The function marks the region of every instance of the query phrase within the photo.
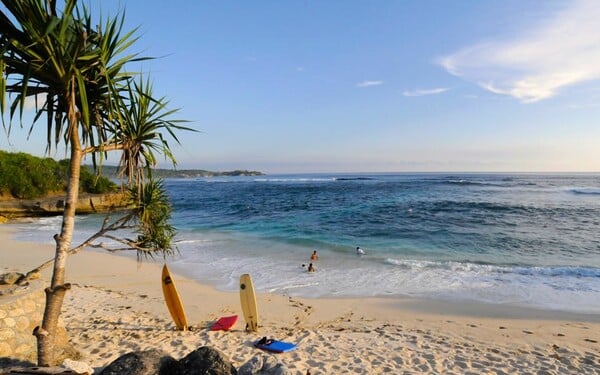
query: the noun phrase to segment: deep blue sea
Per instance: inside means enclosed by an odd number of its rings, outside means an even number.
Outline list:
[[[166,180],[165,184],[173,205],[173,222],[178,230],[179,257],[168,262],[173,270],[225,290],[236,291],[240,274],[251,273],[258,291],[308,297],[343,296],[409,296],[460,301],[464,300],[587,313],[600,313],[600,174],[556,175],[528,174],[437,174],[333,174],[271,175],[255,177],[228,177]],[[18,239],[50,242],[60,226],[60,217],[36,222],[36,231],[31,231],[31,224],[24,226]],[[78,239],[99,226],[99,217],[87,216],[77,220]],[[305,268],[314,249],[320,256],[315,273],[308,273]],[[355,251],[356,246],[363,248],[367,254],[359,258]]]

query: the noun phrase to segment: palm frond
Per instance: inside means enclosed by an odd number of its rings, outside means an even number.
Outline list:
[[[148,256],[152,257],[155,253],[159,252],[165,255],[172,254],[177,250],[173,243],[173,239],[176,234],[175,228],[169,224],[171,213],[171,207],[168,196],[164,188],[162,180],[149,179],[139,188],[135,186],[130,187],[129,192],[132,202],[135,207],[134,211],[136,220],[138,221],[137,230],[137,238],[131,242],[138,251],[138,255]]]
[[[171,118],[179,110],[167,110],[168,102],[163,98],[157,99],[153,97],[153,89],[149,80],[140,77],[138,81],[129,81],[125,91],[126,97],[120,99],[117,104],[122,110],[117,111],[118,117],[114,123],[115,127],[112,132],[114,136],[110,143],[122,145],[122,156],[119,163],[119,174],[130,183],[142,181],[145,174],[144,170],[149,170],[157,164],[156,152],[162,154],[175,165],[176,161],[172,154],[168,143],[162,133],[170,134],[175,141],[179,142],[173,130],[193,130],[177,124],[185,121]]]

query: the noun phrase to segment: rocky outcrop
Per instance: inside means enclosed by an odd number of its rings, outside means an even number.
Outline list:
[[[141,351],[130,352],[121,356],[106,366],[99,374],[104,375],[243,375],[286,375],[291,374],[286,366],[273,356],[259,354],[240,367],[239,372],[220,350],[205,346],[201,346],[178,361],[164,351],[156,349]],[[6,374],[92,374],[92,369],[84,363],[66,359],[61,368],[48,368],[28,367],[24,366],[11,368]]]
[[[203,346],[190,353],[185,357],[178,361],[166,353],[155,349],[144,351],[128,353],[118,358],[102,370],[101,375],[149,375],[153,374],[166,375],[236,375],[237,371],[230,361],[219,351],[209,347]]]
[[[201,375],[205,374],[209,375],[237,375],[237,370],[229,360],[219,351],[211,347],[203,346],[190,353],[179,361],[181,365],[182,369],[181,375]]]
[[[273,356],[262,355],[256,355],[238,369],[238,375],[287,375],[289,372],[286,365],[279,361]]]
[[[102,370],[101,375],[142,375],[165,374],[177,374],[181,373],[181,369],[179,363],[172,357],[163,351],[155,349],[145,351],[131,352],[123,355],[112,362]]]
[[[0,200],[0,223],[4,220],[9,219],[25,217],[56,216],[63,213],[66,198],[62,195],[29,200],[21,199]],[[127,207],[127,203],[125,193],[94,194],[82,193],[79,197],[76,209],[78,214],[86,214],[110,211],[116,209],[122,209]]]

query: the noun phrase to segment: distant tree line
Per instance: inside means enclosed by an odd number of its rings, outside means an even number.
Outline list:
[[[199,169],[184,169],[180,170],[172,169],[153,169],[151,174],[155,177],[160,178],[187,178],[206,177],[229,176],[260,176],[265,174],[258,171],[239,170],[229,171],[211,171]],[[118,174],[118,167],[103,165],[101,170],[101,174],[109,178],[115,178]],[[91,169],[92,165],[87,167]]]
[[[0,194],[7,194],[20,199],[32,199],[46,196],[52,193],[64,193],[68,184],[69,159],[57,161],[51,158],[41,158],[25,153],[11,153],[0,150]],[[103,176],[97,176],[87,168],[82,168],[80,176],[80,191],[86,193],[93,193],[98,194],[116,191],[119,187],[109,179]]]

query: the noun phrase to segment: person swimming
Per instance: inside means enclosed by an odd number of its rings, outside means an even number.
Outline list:
[[[315,272],[315,269],[312,263],[310,263],[307,270],[309,272]]]

